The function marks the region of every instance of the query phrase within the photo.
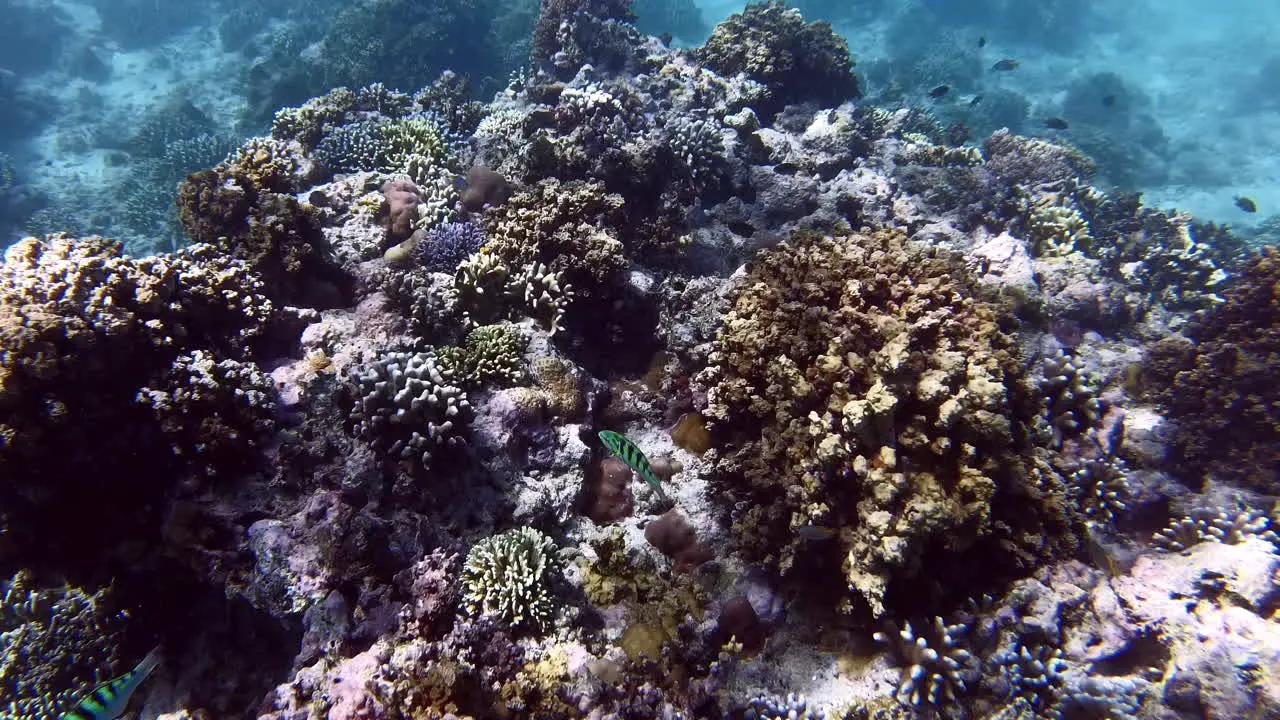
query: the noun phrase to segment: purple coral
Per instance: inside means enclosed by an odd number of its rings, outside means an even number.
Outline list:
[[[450,222],[435,225],[417,245],[415,256],[417,263],[431,271],[452,273],[461,262],[486,244],[487,238],[480,226],[470,222]]]

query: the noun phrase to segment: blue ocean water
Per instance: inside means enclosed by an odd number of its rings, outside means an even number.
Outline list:
[[[1280,258],[1280,5],[1262,0],[774,0],[770,3],[664,0],[0,0],[0,249],[11,248],[0,268],[0,719],[62,717],[104,680],[121,679],[107,705],[144,718],[592,718],[1280,718]]]
[[[1004,124],[1021,133],[1067,138],[1098,157],[1109,181],[1141,192],[1151,204],[1178,208],[1246,232],[1276,221],[1278,105],[1279,62],[1271,40],[1280,24],[1280,13],[1263,0],[1213,7],[1200,2],[1129,2],[874,0],[839,2],[807,0],[795,4],[808,18],[829,20],[848,40],[872,103],[927,106],[943,119],[969,121],[977,139]],[[8,0],[0,79],[5,113],[0,141],[6,184],[0,222],[9,241],[29,230],[106,233],[159,247],[175,239],[173,226],[155,206],[164,203],[169,185],[223,155],[240,138],[263,132],[271,112],[335,85],[373,81],[372,70],[342,71],[350,59],[312,56],[307,53],[360,53],[368,48],[323,48],[344,3],[236,2]],[[380,80],[391,86],[419,83],[445,66],[481,79],[475,91],[490,94],[521,61],[519,36],[531,25],[537,4],[492,1],[453,21],[448,37],[416,37],[411,43],[441,47],[414,51],[413,68],[383,69]],[[643,0],[636,5],[642,31],[671,33],[678,44],[695,45],[742,3]],[[1021,63],[1015,72],[989,73],[987,67],[1006,56]],[[149,145],[139,137],[158,123],[175,124]],[[946,83],[953,91],[939,102],[928,99],[927,90]],[[1235,205],[1237,195],[1254,199],[1258,211],[1248,214]],[[1057,132],[1044,125],[1047,118],[1064,118],[1070,127]],[[389,29],[414,19],[385,17]],[[984,98],[972,111],[964,105],[978,95]],[[482,53],[487,38],[502,45]]]

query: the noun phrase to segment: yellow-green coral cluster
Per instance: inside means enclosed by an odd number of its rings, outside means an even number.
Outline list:
[[[486,322],[502,319],[518,313],[540,320],[554,333],[562,328],[561,322],[568,306],[574,296],[573,288],[563,280],[560,273],[551,271],[544,263],[534,263],[513,268],[486,248],[459,264],[454,285],[458,307],[462,309],[468,322]]]
[[[996,517],[996,497],[1007,488],[1027,485],[1028,438],[1035,419],[1034,393],[1025,380],[999,306],[982,299],[955,259],[912,247],[900,232],[882,231],[838,237],[801,236],[760,256],[735,291],[708,366],[697,379],[707,392],[707,414],[720,438],[736,441],[720,462],[721,481],[751,501],[739,521],[743,532],[765,546],[754,549],[789,568],[802,541],[815,528],[828,528],[846,552],[845,581],[879,615],[892,579],[922,572],[926,546],[958,553],[990,533],[1016,526],[1039,528],[1035,508],[1021,508],[1018,520]]]
[[[465,385],[478,385],[488,383],[515,384],[524,378],[523,354],[527,341],[515,326],[508,324],[478,326],[470,331],[461,345],[437,350],[437,359],[453,381]]]
[[[545,628],[551,621],[556,606],[549,586],[551,573],[559,569],[556,544],[550,537],[532,527],[521,527],[480,541],[468,553],[462,572],[463,602],[466,611],[473,616],[490,616],[515,626],[524,626],[536,629]]]
[[[1088,223],[1073,202],[1071,194],[1064,192],[1045,192],[1025,197],[1021,203],[1029,236],[1035,256],[1063,257],[1075,253],[1088,253],[1094,242]]]

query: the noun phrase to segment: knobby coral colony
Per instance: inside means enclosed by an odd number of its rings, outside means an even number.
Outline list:
[[[543,0],[531,50],[535,66],[484,107],[468,99],[452,74],[412,96],[379,86],[339,90],[277,113],[270,138],[258,138],[181,185],[177,215],[194,244],[171,254],[133,258],[104,238],[30,237],[8,248],[0,272],[0,562],[13,576],[0,587],[0,688],[14,720],[54,717],[159,641],[181,648],[137,693],[228,717],[258,706],[260,717],[866,717],[902,705],[949,717],[1125,717],[1190,708],[1219,717],[1280,713],[1265,675],[1280,635],[1245,567],[1280,568],[1274,515],[1251,493],[1276,489],[1275,358],[1276,253],[1248,261],[1229,233],[1089,186],[1090,161],[1068,146],[997,132],[979,148],[950,146],[927,112],[854,107],[859,89],[844,40],[775,1],[751,5],[687,52],[637,34],[622,0]],[[1198,487],[1211,474],[1218,494],[1170,493],[1152,423],[1128,425],[1126,410],[1177,419],[1175,472]],[[1223,668],[1195,649],[1228,609],[1245,666]],[[1168,338],[1178,326],[1195,342],[1167,338],[1139,366],[1122,337]],[[1169,524],[1151,540],[1136,528],[1163,511]],[[1172,617],[1162,589],[1198,610]],[[658,492],[633,498],[633,467]],[[1122,564],[1113,552],[1119,540],[1141,549]],[[1173,668],[1198,667],[1206,693]],[[1119,592],[1127,613],[1099,609]]]

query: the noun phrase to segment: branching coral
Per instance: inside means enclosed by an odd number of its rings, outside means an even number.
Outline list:
[[[274,427],[274,388],[271,379],[254,364],[228,359],[218,360],[208,351],[196,350],[179,356],[155,388],[143,388],[136,398],[154,413],[176,453],[204,473],[211,476],[220,470],[229,470],[249,460],[264,435]]]
[[[1052,543],[1055,509],[1006,494],[1027,486],[1036,399],[1014,354],[1000,307],[984,300],[953,259],[914,248],[895,231],[839,237],[801,236],[758,257],[734,292],[707,369],[696,378],[706,392],[708,417],[721,441],[736,442],[720,461],[720,481],[728,492],[747,500],[741,535],[763,545],[755,549],[789,567],[806,525],[834,528],[846,553],[845,580],[880,615],[890,581],[921,571],[922,553],[929,543],[960,553],[1000,527],[1026,527],[1038,542]]]
[[[436,453],[464,442],[467,425],[471,418],[471,408],[464,391],[449,380],[433,354],[390,352],[372,362],[352,370],[351,377],[354,400],[349,419],[355,433],[391,457],[398,459],[412,470],[429,468]]]
[[[523,626],[542,630],[550,623],[556,607],[549,585],[551,574],[560,568],[556,544],[551,538],[534,528],[522,527],[480,540],[468,553],[462,572],[463,602],[467,612],[474,616],[491,616],[516,627]]]
[[[1093,427],[1101,416],[1102,406],[1097,394],[1096,381],[1090,377],[1073,358],[1058,350],[1041,361],[1039,387],[1043,394],[1046,406],[1045,410],[1055,446],[1061,446],[1065,439],[1078,436],[1085,433]]]
[[[0,707],[7,720],[45,720],[58,717],[73,706],[80,696],[107,679],[116,664],[125,615],[112,609],[108,591],[100,590],[91,594],[69,586],[56,589],[39,588],[28,571],[20,571],[8,581],[0,581],[0,688],[3,698]]]
[[[450,222],[436,225],[429,230],[424,238],[418,242],[414,251],[414,260],[421,266],[434,272],[453,273],[462,262],[482,248],[487,243],[487,237],[479,226],[469,222]]]
[[[524,378],[523,355],[527,341],[515,326],[504,324],[478,326],[469,332],[461,345],[437,350],[437,359],[442,373],[449,381],[466,386],[480,385],[488,383],[513,384]]]
[[[334,263],[314,212],[291,195],[287,177],[275,172],[271,156],[256,151],[235,155],[215,168],[190,175],[178,188],[179,221],[194,242],[212,244],[228,256],[244,261],[269,283],[273,296],[299,304],[327,305],[339,301],[347,282]]]
[[[743,712],[743,717],[748,720],[822,720],[826,716],[824,712],[809,706],[808,700],[802,695],[791,694],[785,697],[770,695],[763,695],[757,696],[748,701]]]
[[[23,536],[31,532],[51,552],[76,538],[47,515],[54,512],[62,523],[94,525],[81,514],[111,512],[117,521],[95,531],[99,542],[144,518],[129,509],[149,504],[153,493],[164,493],[175,473],[170,446],[153,414],[134,400],[139,390],[161,381],[181,353],[204,350],[221,359],[243,360],[290,345],[300,327],[301,313],[279,307],[264,295],[264,283],[243,264],[201,244],[179,254],[133,259],[124,256],[121,244],[99,238],[28,238],[8,248],[0,273],[0,399],[0,471],[6,478],[7,505],[18,512]],[[219,439],[235,446],[239,442],[228,434]]]
[[[901,629],[875,633],[875,640],[889,644],[897,662],[901,668],[899,684],[895,696],[902,704],[916,706],[938,706],[954,703],[966,690],[966,674],[972,661],[972,654],[959,646],[965,627],[960,624],[948,625],[940,618],[935,617],[922,633],[917,633],[908,621]]]
[[[1026,644],[1020,644],[1015,651],[1011,649],[998,655],[995,659],[999,666],[999,671],[1008,683],[1011,696],[1026,702],[1034,711],[1041,712],[1055,705],[1062,696],[1069,664],[1063,657],[1061,649],[1047,644],[1039,645],[1030,650]]]
[[[1126,511],[1129,494],[1126,465],[1122,459],[1113,456],[1093,458],[1087,461],[1071,475],[1070,482],[1071,492],[1079,509],[1091,526],[1109,527]]]
[[[501,207],[491,209],[485,213],[485,227],[490,239],[488,250],[510,268],[523,268],[540,262],[579,292],[586,293],[612,280],[626,265],[624,246],[615,228],[622,226],[622,196],[605,193],[599,185],[580,182],[561,183],[555,180],[545,180],[516,193]]]
[[[743,12],[734,14],[717,26],[703,46],[693,51],[694,58],[727,78],[742,73],[766,86],[770,99],[755,110],[771,116],[786,105],[798,102],[816,102],[831,107],[860,95],[858,82],[852,71],[853,64],[846,41],[832,30],[828,22],[806,23],[797,10],[787,8],[783,2],[771,0],[765,2],[748,4]]]
[[[1238,544],[1248,539],[1257,539],[1270,543],[1280,552],[1280,535],[1272,528],[1269,517],[1255,511],[1240,511],[1232,514],[1225,510],[1204,510],[1178,520],[1153,535],[1152,542],[1155,547],[1166,552],[1181,552],[1203,542],[1217,542],[1227,544]]]
[[[478,252],[459,265],[455,280],[458,305],[463,311],[468,322],[489,322],[506,318],[513,314],[523,314],[541,321],[554,332],[562,329],[562,320],[574,296],[573,288],[563,281],[560,273],[551,271],[540,262],[518,267],[514,271],[490,252]]]

